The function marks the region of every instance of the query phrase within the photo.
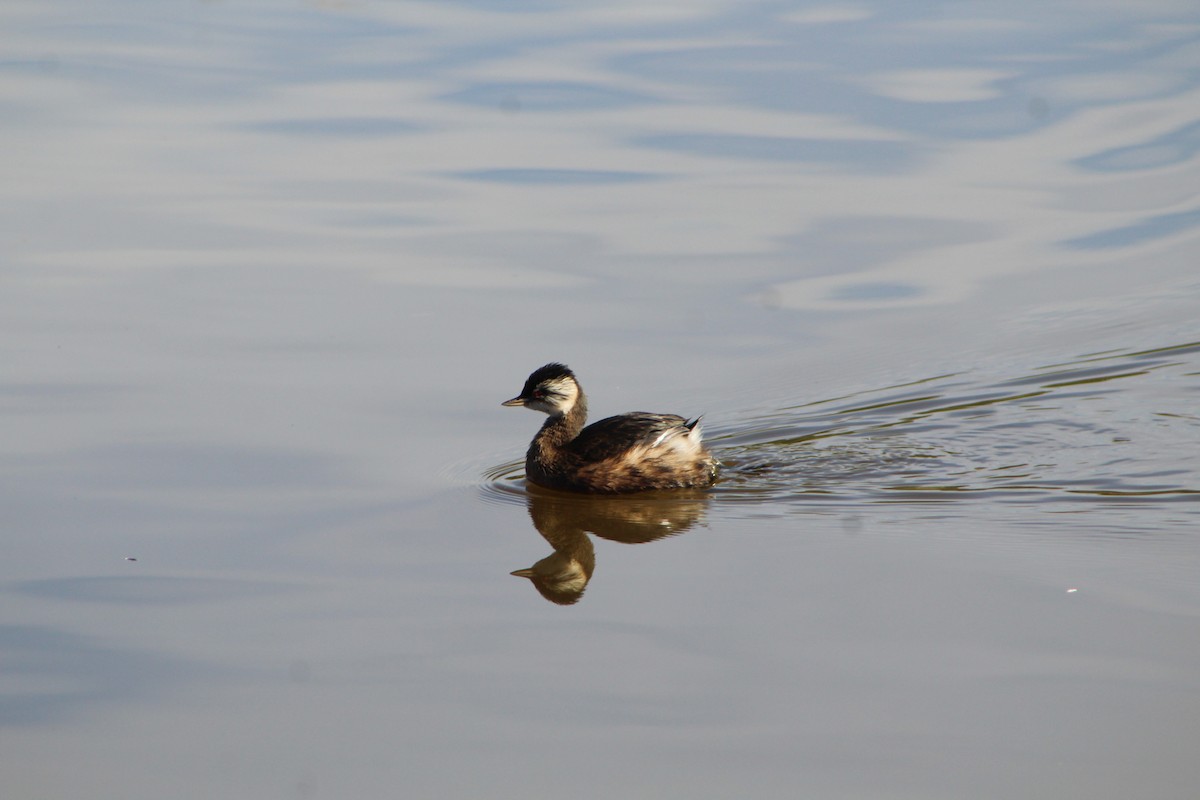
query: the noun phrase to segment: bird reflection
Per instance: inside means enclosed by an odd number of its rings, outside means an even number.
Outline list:
[[[529,579],[541,595],[555,604],[570,605],[579,601],[591,578],[595,565],[595,551],[588,533],[613,541],[629,544],[645,543],[688,531],[703,519],[708,497],[703,491],[607,496],[570,494],[546,489],[530,484],[527,488],[528,511],[535,527],[551,546],[553,552],[530,567],[513,571],[512,575]]]

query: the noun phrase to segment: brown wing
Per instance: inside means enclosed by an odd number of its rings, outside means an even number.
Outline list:
[[[685,430],[689,428],[687,420],[677,415],[633,412],[603,419],[588,426],[569,445],[570,449],[588,462],[601,461],[618,455],[636,446],[652,444],[665,433],[676,428]]]

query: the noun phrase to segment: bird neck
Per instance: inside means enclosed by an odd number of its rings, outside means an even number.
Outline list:
[[[568,443],[577,437],[584,426],[588,414],[586,398],[581,390],[572,406],[562,413],[549,416],[532,442],[529,455],[535,457],[542,463],[553,461],[557,453],[566,447]]]

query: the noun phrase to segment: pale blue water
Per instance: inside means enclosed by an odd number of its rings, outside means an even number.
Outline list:
[[[216,3],[10,3],[0,10],[0,288],[3,553],[0,569],[0,784],[4,798],[748,797],[891,798],[1187,798],[1200,783],[1200,539],[1200,14],[1186,4],[1010,4]],[[535,367],[556,359],[576,369],[599,416],[637,409],[701,415],[725,476],[711,493],[592,500],[528,490],[519,461],[541,418],[499,406]]]

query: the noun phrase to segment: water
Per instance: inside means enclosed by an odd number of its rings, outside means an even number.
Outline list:
[[[1197,211],[1200,18],[1187,4],[944,6],[749,4],[55,4],[5,5],[0,62],[3,376],[0,380],[4,557],[0,562],[0,767],[6,797],[187,798],[475,796],[941,798],[1192,796],[1200,780],[1193,747],[1200,730],[1200,545],[1200,351]],[[724,475],[712,492],[581,499],[526,487],[519,458],[541,418],[500,406],[535,366],[560,359],[578,371],[597,417],[634,409],[701,415]]]

